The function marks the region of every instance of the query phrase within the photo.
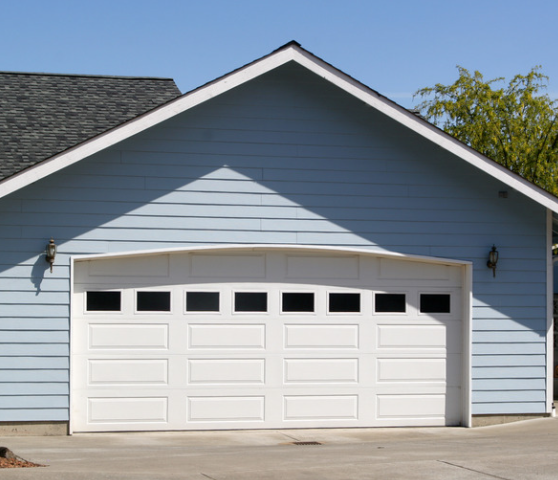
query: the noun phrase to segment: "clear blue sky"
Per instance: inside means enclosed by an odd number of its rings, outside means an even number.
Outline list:
[[[558,99],[558,0],[278,0],[0,0],[0,70],[65,73],[172,77],[184,93],[268,53],[291,40],[297,40],[303,47],[393,100],[407,107],[413,106],[412,94],[420,88],[438,83],[452,83],[457,77],[456,65],[482,72],[487,79],[499,76],[509,78],[518,73],[527,73],[534,65],[542,65],[544,73],[550,77],[548,95]]]

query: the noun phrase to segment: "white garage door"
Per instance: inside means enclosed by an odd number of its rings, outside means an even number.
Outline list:
[[[313,254],[275,251],[247,253],[175,253],[155,256],[81,261],[75,262],[72,310],[72,400],[71,423],[73,431],[181,430],[196,429],[348,427],[456,425],[461,421],[461,362],[462,344],[461,267],[369,256]]]

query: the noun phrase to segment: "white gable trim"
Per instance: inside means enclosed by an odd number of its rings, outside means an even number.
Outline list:
[[[438,128],[398,105],[374,91],[306,51],[300,49],[300,56],[305,59],[299,63],[330,82],[383,113],[448,151],[468,162],[555,212],[558,213],[558,198],[531,183],[447,134]]]
[[[458,141],[432,125],[394,103],[295,44],[292,42],[284,47],[260,59],[178,98],[173,101],[79,145],[24,170],[0,182],[0,198],[10,194],[45,177],[175,116],[210,99],[226,92],[290,61],[294,61],[403,125],[471,164],[556,213],[558,213],[558,198],[541,189]]]

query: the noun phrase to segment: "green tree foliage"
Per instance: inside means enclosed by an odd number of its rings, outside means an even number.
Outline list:
[[[485,81],[481,73],[477,71],[472,74],[464,68],[458,67],[459,77],[455,83],[448,85],[437,84],[433,87],[421,88],[415,95],[425,100],[417,106],[423,116],[456,138],[532,182],[558,196],[558,103],[540,92],[547,87],[548,78],[540,72],[540,67],[535,67],[526,75],[516,75],[506,87],[496,88],[496,84],[503,82],[503,77]]]

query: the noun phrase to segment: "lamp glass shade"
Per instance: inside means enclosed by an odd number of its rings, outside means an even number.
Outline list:
[[[495,265],[497,264],[499,255],[498,251],[497,251],[495,246],[493,246],[492,249],[489,254],[489,260],[490,264]]]

